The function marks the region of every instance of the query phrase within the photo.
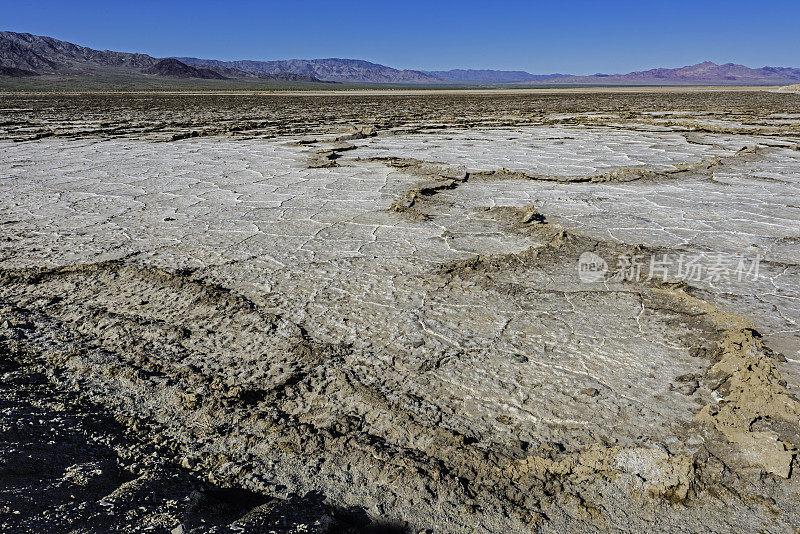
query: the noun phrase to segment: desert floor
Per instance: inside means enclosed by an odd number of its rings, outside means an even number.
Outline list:
[[[0,519],[0,530],[27,532],[449,532],[742,531],[796,532],[800,527],[798,471],[800,436],[800,94],[759,91],[629,91],[612,92],[295,95],[9,95],[0,97]]]

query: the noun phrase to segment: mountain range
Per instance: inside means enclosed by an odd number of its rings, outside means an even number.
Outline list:
[[[109,51],[105,50],[101,51],[48,37],[7,31],[1,31],[0,36],[0,76],[20,77],[31,76],[62,76],[66,75],[79,76],[136,75],[179,78],[228,79],[258,78],[266,80],[320,82],[318,79],[300,74],[286,72],[273,75],[252,73],[225,67],[195,68],[172,58],[159,59],[145,54]]]
[[[598,74],[583,76],[564,74],[533,74],[523,71],[457,69],[433,71],[398,69],[358,59],[297,59],[274,61],[259,61],[251,60],[225,61],[187,57],[156,58],[146,54],[97,50],[48,37],[2,30],[0,34],[0,77],[55,76],[91,76],[122,75],[138,77],[193,78],[212,80],[236,79],[252,79],[297,82],[345,82],[350,83],[431,85],[439,84],[478,85],[485,84],[532,85],[540,84],[649,85],[708,84],[713,85],[754,85],[761,84],[784,85],[800,82],[800,69],[787,67],[770,67],[752,68],[731,63],[720,65],[708,61],[679,68],[659,68],[622,74]]]
[[[184,57],[178,57],[177,59],[188,65],[221,68],[232,68],[255,74],[274,74],[282,72],[289,72],[316,78],[321,80],[339,82],[396,83],[442,83],[441,79],[429,73],[411,70],[401,70],[357,59],[345,59],[335,58],[306,60],[298,59],[275,61],[255,61],[251,60],[229,61],[224,61]]]

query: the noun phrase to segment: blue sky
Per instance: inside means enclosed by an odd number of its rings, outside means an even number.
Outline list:
[[[0,0],[0,29],[46,35],[100,49],[143,52],[159,57],[172,55],[224,59],[272,59],[336,57],[359,58],[401,68],[427,69],[472,68],[520,69],[535,73],[561,72],[578,74],[627,72],[659,66],[674,67],[709,60],[721,63],[730,61],[755,67],[767,65],[800,67],[800,1],[640,1],[429,1],[361,2],[342,0],[290,2],[254,1],[100,1]]]

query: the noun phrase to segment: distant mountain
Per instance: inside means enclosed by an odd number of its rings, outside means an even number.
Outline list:
[[[522,71],[483,70],[463,69],[455,69],[444,71],[426,71],[426,73],[440,80],[446,81],[457,82],[500,83],[530,82],[569,77],[571,75],[561,74],[551,74],[537,75]]]
[[[614,84],[631,85],[640,84],[653,85],[657,84],[676,85],[700,84],[723,85],[773,84],[777,85],[795,83],[800,80],[800,69],[784,67],[771,67],[751,68],[741,65],[730,63],[720,65],[708,61],[693,65],[673,69],[659,68],[622,74],[596,74],[592,76],[574,76],[566,78],[551,79],[549,83],[590,84]]]
[[[298,59],[275,61],[256,61],[252,60],[224,61],[184,57],[177,57],[177,59],[189,65],[200,66],[210,66],[234,68],[253,73],[263,73],[288,72],[313,76],[322,80],[345,82],[388,83],[416,83],[439,84],[446,82],[457,83],[506,83],[537,81],[570,76],[563,74],[555,74],[537,75],[522,71],[480,70],[457,69],[445,71],[398,70],[390,67],[362,60],[333,58],[306,60]]]
[[[0,65],[22,69],[43,74],[56,74],[84,70],[88,65],[95,68],[106,67],[141,69],[151,67],[157,62],[156,58],[143,54],[104,51],[100,51],[44,36],[36,36],[29,34],[4,31],[0,33]]]
[[[220,79],[227,79],[226,77],[210,69],[204,68],[196,68],[185,64],[175,59],[168,58],[159,61],[151,67],[142,70],[143,73],[164,76],[180,78]]]
[[[7,31],[2,31],[0,35],[0,76],[70,75],[97,76],[113,74],[140,75],[153,75],[177,78],[224,79],[255,78],[268,80],[320,82],[313,77],[281,72],[259,75],[231,68],[196,68],[170,58],[160,59],[144,54],[108,51],[100,51],[48,37]]]
[[[599,73],[587,76],[581,76],[558,74],[536,75],[520,71],[471,70],[429,71],[428,73],[440,79],[455,82],[538,84],[564,84],[617,85],[679,85],[684,84],[735,85],[762,84],[779,85],[800,82],[800,69],[784,67],[773,67],[749,68],[745,66],[731,63],[720,65],[710,62],[704,62],[699,64],[677,68],[659,68],[622,74],[609,74]]]
[[[49,37],[5,31],[0,34],[0,77],[17,77],[43,75],[105,76],[110,75],[158,76],[176,78],[224,79],[244,79],[253,78],[282,81],[417,84],[448,84],[581,85],[682,85],[695,84],[718,85],[787,85],[800,83],[800,68],[770,67],[753,68],[731,63],[720,65],[711,62],[671,69],[660,68],[623,74],[598,74],[586,76],[562,74],[533,74],[523,71],[457,69],[444,71],[402,70],[362,60],[333,58],[304,60],[256,61],[252,60],[224,61],[186,57],[157,58],[144,54],[96,50]]]
[[[186,57],[177,57],[175,58],[189,65],[198,66],[212,66],[238,69],[246,72],[262,74],[272,74],[280,72],[285,72],[310,76],[326,81],[374,83],[442,83],[440,79],[424,72],[412,70],[401,70],[361,60],[336,58],[307,60],[297,59],[274,61],[256,61],[252,60],[224,61]]]
[[[748,82],[755,82],[759,83],[773,81],[780,83],[786,80],[800,80],[800,69],[781,67],[763,67],[754,69],[741,65],[730,63],[720,65],[707,61],[695,65],[672,69],[658,68],[640,72],[634,72],[624,75],[624,78],[633,80],[648,79],[678,81]]]

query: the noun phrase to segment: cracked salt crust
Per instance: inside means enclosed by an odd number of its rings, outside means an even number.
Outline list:
[[[564,336],[557,324],[545,326],[534,316],[498,305],[484,322],[470,320],[486,302],[428,296],[436,305],[414,301],[419,288],[405,280],[382,279],[387,269],[402,276],[475,254],[516,253],[536,243],[530,239],[509,234],[474,216],[474,207],[499,205],[522,206],[533,204],[552,217],[621,242],[737,251],[757,238],[767,243],[790,232],[785,225],[758,222],[752,202],[764,198],[765,209],[781,214],[780,203],[797,201],[796,184],[764,179],[739,184],[736,191],[708,181],[650,184],[543,185],[516,181],[474,182],[440,195],[454,207],[443,210],[432,224],[403,221],[385,211],[390,201],[411,185],[413,179],[375,164],[356,162],[329,169],[305,169],[302,149],[277,142],[202,140],[159,145],[127,141],[30,143],[6,146],[3,173],[13,170],[20,178],[4,185],[15,188],[14,206],[5,205],[10,235],[3,266],[76,263],[139,254],[142,262],[163,266],[219,266],[220,276],[254,288],[271,287],[275,307],[288,310],[325,337],[358,340],[357,332],[376,330],[368,324],[343,324],[326,310],[338,307],[360,310],[364,320],[380,318],[378,324],[405,323],[422,310],[417,329],[448,345],[505,353],[537,354],[549,362],[559,354],[539,352],[549,342],[534,334],[538,328],[563,355],[568,376],[594,376],[575,355],[589,353],[558,341]],[[396,136],[369,141],[353,154],[363,158],[386,153],[462,165],[475,170],[504,167],[538,173],[572,176],[631,166],[665,167],[733,153],[733,149],[687,143],[683,136],[565,128],[525,128],[513,130],[452,131],[434,135]],[[590,361],[605,366],[619,353],[637,353],[637,340],[611,339],[589,331],[578,337],[595,340]],[[473,362],[460,371],[448,368],[441,378],[452,387],[482,380],[485,389],[492,380],[471,372]],[[748,235],[729,223],[727,233],[708,230],[723,218],[736,225],[736,207],[741,205],[742,227],[761,231]],[[780,159],[781,165],[769,165],[773,174],[792,172],[794,160]],[[586,316],[571,325],[563,314],[557,323],[585,332]],[[631,364],[625,382],[632,384],[646,371]],[[385,334],[377,331],[365,339],[392,344]],[[558,381],[547,364],[539,381]],[[720,180],[743,180],[735,174],[721,175]],[[329,264],[324,274],[308,267]],[[486,324],[484,331],[462,325]],[[670,360],[668,350],[656,360]],[[784,312],[791,316],[795,301]],[[787,206],[786,217],[797,215]]]
[[[479,206],[535,206],[550,218],[570,228],[578,228],[601,239],[697,254],[723,253],[731,258],[764,259],[759,281],[714,288],[713,293],[734,310],[758,309],[757,322],[774,340],[776,347],[796,362],[800,357],[800,304],[791,288],[800,285],[800,276],[796,266],[800,261],[800,152],[775,147],[764,151],[751,161],[732,161],[714,169],[713,176],[660,181],[656,183],[586,184],[539,183],[531,180],[471,181],[452,191],[443,191],[436,196],[445,204],[436,222],[457,229],[471,208]],[[535,128],[504,130],[476,130],[374,139],[353,154],[362,157],[394,156],[464,166],[473,172],[503,167],[536,175],[577,176],[599,173],[625,165],[659,169],[712,157],[732,157],[742,148],[776,141],[744,136],[693,136],[691,144],[684,135],[626,132],[609,129]],[[453,241],[474,242],[474,236],[466,232]],[[535,148],[535,139],[550,139],[546,148]],[[800,367],[792,366],[794,374],[800,372]],[[555,158],[558,168],[549,162]]]
[[[374,138],[363,143],[352,155],[364,158],[387,156],[405,157],[453,165],[463,165],[470,171],[492,170],[500,168],[548,176],[586,176],[623,168],[646,168],[656,170],[669,170],[680,164],[698,162],[706,158],[730,155],[743,146],[741,140],[732,148],[725,149],[689,143],[684,136],[676,133],[648,133],[625,131],[609,128],[561,127],[517,127],[508,129],[447,130],[442,132]]]
[[[631,166],[663,170],[713,157],[729,157],[758,139],[713,136],[713,143],[696,143],[677,133],[619,131],[608,128],[534,127],[513,129],[454,130],[423,135],[399,135],[364,140],[333,168],[306,169],[308,150],[279,141],[206,139],[156,144],[121,139],[97,142],[45,141],[1,145],[0,175],[16,176],[0,183],[2,216],[2,268],[72,265],[119,258],[153,268],[200,268],[204,278],[230,288],[303,328],[317,341],[352,346],[343,364],[352,380],[407,403],[404,408],[428,429],[445,428],[497,444],[561,442],[572,452],[597,442],[628,446],[665,442],[692,420],[699,406],[714,401],[713,393],[701,387],[689,394],[679,389],[674,377],[702,374],[709,362],[692,352],[692,329],[674,311],[648,306],[639,292],[624,288],[586,288],[577,281],[575,258],[565,258],[556,271],[534,267],[496,273],[481,284],[467,277],[451,279],[441,274],[441,266],[480,255],[515,254],[545,243],[535,234],[516,233],[488,215],[485,208],[533,205],[555,223],[607,241],[687,252],[763,252],[765,278],[743,286],[705,289],[720,303],[749,311],[770,340],[789,349],[798,347],[797,252],[800,160],[796,152],[776,148],[714,169],[713,174],[626,183],[567,184],[529,180],[471,180],[435,194],[436,212],[430,220],[415,221],[387,209],[420,179],[365,158],[389,156],[466,166],[471,172],[502,167],[540,175],[583,176]],[[334,392],[325,398],[305,397],[292,406],[292,414],[311,422],[353,413],[370,420],[369,407]],[[376,425],[371,431],[405,448],[420,445]],[[108,293],[104,304],[124,310],[132,295]],[[791,388],[797,386],[797,360],[786,363]]]
[[[642,335],[636,322],[640,306],[632,302],[633,316],[622,320],[619,333],[608,332],[601,314],[581,297],[555,296],[532,308],[527,299],[515,303],[497,297],[487,314],[488,297],[468,291],[439,291],[426,287],[425,274],[432,267],[478,254],[520,252],[537,242],[508,233],[486,221],[471,221],[470,208],[430,223],[408,222],[385,210],[415,179],[371,162],[326,169],[304,169],[301,150],[281,143],[205,140],[158,145],[125,141],[94,143],[52,142],[5,145],[6,163],[16,169],[14,205],[5,205],[6,218],[20,221],[3,226],[16,238],[5,250],[4,267],[69,264],[136,255],[137,261],[163,267],[209,267],[216,277],[304,324],[316,336],[333,341],[345,340],[389,356],[402,353],[411,338],[425,340],[419,353],[440,354],[456,347],[470,356],[449,362],[433,375],[407,380],[408,391],[429,397],[432,390],[463,398],[463,410],[490,431],[506,432],[492,419],[495,410],[511,412],[518,420],[552,425],[563,419],[541,403],[531,404],[514,391],[550,390],[552,396],[576,380],[593,385],[608,379],[625,383],[625,394],[650,414],[654,390],[664,389],[640,377],[650,374],[653,358],[661,362],[664,377],[698,370],[702,364],[686,356],[687,347],[662,345],[659,335]],[[631,359],[610,378],[600,378],[600,371],[623,352]],[[669,416],[688,419],[694,402],[679,396]],[[516,352],[538,358],[538,364],[519,370],[509,362]],[[535,426],[523,431],[531,440],[541,431]],[[650,423],[647,416],[633,433],[642,433]],[[585,410],[583,401],[572,402],[576,410]],[[611,403],[608,417],[615,417],[617,408]],[[385,330],[387,324],[397,325],[397,332]],[[255,293],[268,286],[269,295]],[[565,397],[553,406],[570,403]]]

